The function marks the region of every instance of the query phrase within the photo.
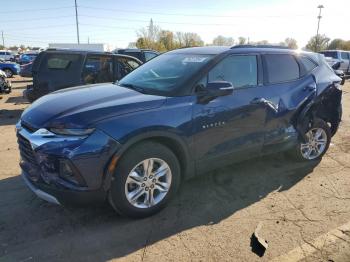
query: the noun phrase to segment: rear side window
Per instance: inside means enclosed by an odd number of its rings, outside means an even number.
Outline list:
[[[298,79],[300,77],[299,66],[296,60],[292,55],[284,54],[270,54],[264,56],[265,64],[267,71],[267,77],[269,83],[275,83],[291,81]]]
[[[345,52],[341,52],[341,58],[344,59],[348,60],[349,58],[347,53]]]
[[[143,53],[145,54],[145,60],[148,61],[153,58],[157,56],[157,54],[152,52],[147,52]]]
[[[299,56],[300,61],[304,67],[306,72],[304,73],[307,73],[311,71],[318,66],[317,65],[317,64],[308,58],[306,57],[301,56],[300,58]]]
[[[240,88],[253,86],[257,86],[257,59],[255,55],[234,55],[224,59],[220,62],[209,72],[208,77],[208,82],[219,81],[224,81],[231,82],[235,88]]]
[[[0,52],[0,55],[5,55],[5,52]]]
[[[68,69],[72,62],[73,62],[79,59],[79,55],[71,54],[50,54],[48,55],[47,64],[47,68],[50,69],[55,70],[55,69],[59,70],[63,70]]]

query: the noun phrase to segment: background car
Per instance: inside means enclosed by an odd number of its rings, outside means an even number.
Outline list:
[[[21,64],[27,64],[34,61],[37,56],[38,56],[39,52],[28,52],[24,53],[19,56],[18,63]]]
[[[333,66],[335,63],[340,62],[340,66],[339,66],[338,70],[342,70],[344,73],[344,74],[349,75],[350,73],[350,53],[349,51],[335,50],[325,50],[325,51],[318,52],[322,54],[327,58],[329,58],[327,60],[330,66]]]
[[[13,51],[5,50],[0,50],[0,59],[2,59],[6,61],[14,61],[15,56],[14,55],[12,52]]]
[[[144,63],[152,59],[160,54],[160,53],[154,50],[148,49],[118,49],[114,51],[114,52],[118,54],[124,54],[126,55],[135,57]]]
[[[20,70],[19,75],[23,77],[32,77],[32,70],[33,62],[31,62],[26,64],[20,65]]]
[[[23,94],[27,99],[31,102],[42,96],[51,92],[65,88],[82,85],[100,83],[113,82],[120,79],[142,64],[142,62],[135,58],[130,56],[113,54],[108,52],[96,52],[90,51],[50,49],[46,51],[41,52],[32,64],[33,85],[29,85]]]
[[[18,74],[20,70],[20,68],[19,64],[13,62],[5,61],[1,60],[3,61],[0,61],[0,70],[4,71],[7,77],[9,78],[13,76]]]

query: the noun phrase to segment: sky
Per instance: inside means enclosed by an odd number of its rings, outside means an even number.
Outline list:
[[[272,43],[278,43],[289,37],[296,38],[299,47],[304,47],[311,36],[316,35],[318,10],[316,6],[320,4],[324,5],[320,27],[320,34],[325,34],[332,39],[339,38],[350,40],[349,20],[350,0],[266,0],[262,1],[252,0],[151,0],[144,1],[137,0],[77,0],[80,37],[80,43],[106,43],[113,47],[127,47],[130,42],[135,42],[137,38],[137,31],[141,28],[146,27],[151,19],[164,30],[191,32],[197,32],[206,43],[210,43],[218,34],[236,39],[241,36],[248,38],[252,41],[267,40]],[[74,0],[30,0],[12,0],[7,2],[0,11],[0,29],[4,33],[5,46],[20,45],[47,47],[49,43],[77,43]]]

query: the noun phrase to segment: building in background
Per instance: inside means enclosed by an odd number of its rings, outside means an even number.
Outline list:
[[[66,43],[49,43],[49,48],[56,48],[63,49],[61,48],[68,49],[76,49],[80,50],[97,51],[110,51],[114,49],[110,46],[110,45],[102,43],[89,44],[85,43],[87,44]]]

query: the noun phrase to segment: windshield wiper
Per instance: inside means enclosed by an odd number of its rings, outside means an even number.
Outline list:
[[[122,87],[125,87],[136,91],[142,93],[144,93],[144,88],[137,86],[136,86],[132,84],[126,83],[118,83],[116,84]]]

